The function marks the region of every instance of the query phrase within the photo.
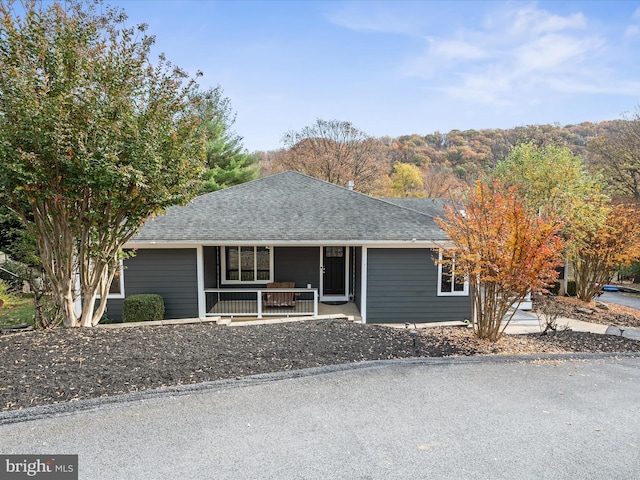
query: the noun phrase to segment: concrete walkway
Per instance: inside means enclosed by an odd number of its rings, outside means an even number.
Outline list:
[[[640,340],[640,329],[628,327],[619,327],[587,322],[576,319],[561,317],[556,321],[557,329],[561,331],[566,329],[574,331],[623,336],[635,340]],[[518,311],[504,332],[510,334],[519,334],[540,333],[541,329],[538,316],[530,312]]]

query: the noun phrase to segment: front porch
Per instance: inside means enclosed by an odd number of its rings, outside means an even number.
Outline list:
[[[245,288],[240,289],[216,288],[214,289],[205,289],[206,316],[213,316],[234,318],[235,317],[250,317],[261,318],[268,316],[286,317],[291,316],[318,316],[318,293],[316,289],[308,288],[261,288],[257,289]]]
[[[356,321],[361,321],[362,317],[355,303],[343,301],[337,302],[320,302],[318,293],[316,289],[298,288],[262,288],[258,289],[205,289],[206,306],[206,317],[217,317],[234,323],[239,322],[260,320],[264,318],[310,318],[331,316],[335,315],[351,317]]]
[[[245,326],[278,323],[283,323],[293,321],[311,321],[320,319],[337,318],[345,318],[351,320],[356,323],[362,323],[362,318],[357,306],[352,302],[348,302],[338,305],[332,305],[323,303],[319,303],[317,316],[299,316],[271,317],[259,319],[255,317],[235,317],[233,318],[227,317],[216,320],[216,324],[224,324],[230,326]]]
[[[356,304],[352,302],[347,302],[340,305],[328,305],[321,302],[318,306],[318,315],[312,316],[266,317],[262,318],[250,317],[236,317],[232,318],[228,317],[221,318],[215,322],[219,325],[226,325],[232,327],[239,327],[255,325],[264,325],[276,323],[280,323],[321,320],[325,319],[336,318],[347,319],[356,323],[362,323],[362,318]]]

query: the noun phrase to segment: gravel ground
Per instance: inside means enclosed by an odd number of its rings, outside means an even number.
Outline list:
[[[4,411],[49,404],[135,392],[149,389],[239,377],[248,375],[370,360],[427,357],[540,353],[599,352],[640,352],[640,342],[616,336],[566,331],[543,336],[537,335],[506,336],[494,343],[479,340],[465,327],[439,327],[420,329],[415,348],[408,330],[354,323],[344,320],[311,320],[289,323],[235,327],[200,324],[173,326],[145,326],[123,329],[61,329],[4,334],[0,336],[0,406]]]

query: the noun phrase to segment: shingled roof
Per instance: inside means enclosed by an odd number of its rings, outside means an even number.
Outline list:
[[[187,205],[170,207],[165,214],[147,221],[139,233],[129,243],[201,243],[205,244],[230,243],[306,243],[313,244],[332,243],[428,241],[435,242],[446,241],[446,236],[434,221],[432,216],[295,172],[289,171],[200,196]]]
[[[385,198],[385,200],[396,205],[411,209],[431,216],[444,218],[446,212],[445,210],[446,206],[451,205],[451,201],[443,198]]]

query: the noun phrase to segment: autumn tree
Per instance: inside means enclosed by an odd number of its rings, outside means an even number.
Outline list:
[[[499,338],[515,313],[515,309],[509,311],[530,293],[542,291],[556,279],[556,268],[563,243],[558,235],[558,226],[528,208],[514,186],[506,190],[499,182],[486,183],[478,181],[475,188],[470,191],[467,200],[455,208],[449,208],[444,219],[437,220],[452,241],[454,248],[448,251],[448,259],[443,260],[443,266],[457,276],[465,276],[469,281],[472,300],[473,322],[474,332],[478,337],[494,341]]]
[[[451,168],[444,165],[427,164],[421,167],[423,180],[423,191],[426,197],[431,198],[459,198],[464,191],[468,189],[468,184],[465,183],[456,176]]]
[[[496,177],[506,184],[515,186],[529,208],[563,225],[562,234],[566,240],[564,253],[566,260],[575,264],[581,262],[580,255],[585,252],[584,245],[605,222],[609,209],[609,198],[603,194],[604,183],[601,177],[588,171],[582,159],[574,154],[566,147],[560,147],[550,144],[539,146],[532,143],[526,143],[513,148],[505,159],[497,164],[495,171]],[[595,285],[580,285],[580,289],[585,291],[593,289]],[[589,275],[576,279],[577,284],[590,279]]]
[[[290,131],[284,135],[283,141],[288,150],[286,155],[280,160],[284,168],[297,171],[338,185],[347,186],[349,181],[354,181],[355,190],[365,193],[375,193],[376,183],[385,168],[384,144],[353,126],[350,122],[317,119],[315,123],[298,131]]]
[[[421,170],[415,165],[403,163],[396,163],[393,167],[393,172],[391,176],[391,189],[393,197],[424,197],[425,195],[423,190],[424,182]]]
[[[600,221],[602,217],[593,218],[593,199],[602,199],[603,181],[600,177],[589,172],[581,158],[573,154],[570,149],[550,144],[539,146],[531,142],[515,146],[505,158],[496,165],[494,172],[495,177],[507,186],[515,186],[529,208],[551,218],[562,220],[566,230],[575,224],[589,220]]]
[[[640,109],[632,118],[617,122],[614,129],[606,134],[595,137],[588,144],[588,148],[592,154],[592,165],[594,169],[602,172],[609,181],[609,190],[613,196],[640,202]]]
[[[98,323],[105,309],[108,289],[118,267],[118,256],[122,247],[148,217],[171,205],[187,202],[196,190],[196,182],[204,162],[204,146],[197,132],[200,119],[196,103],[192,99],[196,86],[185,73],[161,57],[154,66],[149,59],[153,38],[144,33],[146,27],[126,28],[124,12],[101,4],[76,1],[55,2],[40,8],[34,3],[25,3],[18,14],[13,1],[0,2],[0,202],[18,214],[37,243],[42,264],[61,309],[65,327],[92,326]],[[76,314],[74,302],[81,298],[81,312]]]
[[[258,177],[258,168],[256,158],[248,153],[242,143],[243,138],[232,131],[236,116],[231,106],[229,98],[225,97],[221,85],[217,87],[198,93],[196,98],[202,122],[199,128],[200,133],[204,136],[206,147],[206,169],[202,176],[203,183],[200,189],[200,193],[206,193],[253,180]]]
[[[640,210],[637,205],[616,204],[609,208],[605,221],[592,230],[585,232],[577,246],[573,263],[577,297],[585,301],[591,301],[597,293],[601,291],[602,286],[610,282],[617,271],[622,267],[628,267],[640,257]]]

